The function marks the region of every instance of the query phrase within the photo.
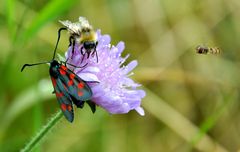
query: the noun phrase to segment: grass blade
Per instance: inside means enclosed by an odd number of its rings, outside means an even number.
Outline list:
[[[14,16],[15,0],[7,0],[5,1],[6,3],[6,14],[7,22],[8,30],[10,34],[11,41],[13,41],[15,39],[16,25],[14,22],[14,17],[16,16]]]
[[[46,24],[59,16],[64,12],[70,9],[76,1],[75,0],[71,1],[65,0],[52,0],[42,9],[32,22],[24,34],[24,39],[27,40],[35,35],[41,28],[42,27]]]

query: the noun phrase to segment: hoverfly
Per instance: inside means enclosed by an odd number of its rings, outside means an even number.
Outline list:
[[[196,53],[201,54],[220,54],[221,51],[219,47],[209,47],[202,45],[198,45],[196,48]]]

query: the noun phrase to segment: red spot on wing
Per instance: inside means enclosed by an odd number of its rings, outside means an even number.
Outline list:
[[[56,92],[57,99],[58,98],[59,98],[63,96],[63,95],[62,91],[61,93]]]
[[[68,82],[68,86],[72,86],[73,84],[73,80],[69,80]]]
[[[67,107],[68,111],[71,111],[72,109],[71,105],[67,105],[69,106]]]
[[[51,78],[54,88],[56,85],[56,81],[52,76]]]
[[[59,71],[61,75],[66,75],[66,71],[64,69],[60,68]]]
[[[67,69],[67,67],[63,65],[61,65],[61,70],[62,68],[65,72]]]
[[[75,74],[71,73],[70,73],[69,77],[71,80],[75,78]]]
[[[81,89],[84,87],[84,83],[83,82],[79,82],[81,83],[78,83],[78,88]]]
[[[61,109],[64,111],[66,111],[67,107],[67,105],[62,103],[61,105]]]
[[[83,92],[82,91],[78,91],[78,96],[82,96],[83,94]]]

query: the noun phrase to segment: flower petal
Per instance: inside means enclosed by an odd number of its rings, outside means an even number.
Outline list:
[[[122,52],[123,52],[123,51],[125,47],[124,41],[123,43],[122,41],[118,43],[116,47],[118,48],[117,56],[120,57]]]
[[[142,116],[146,115],[145,114],[144,109],[143,108],[139,106],[140,107],[135,108],[136,111]]]
[[[137,89],[141,85],[135,82],[130,78],[131,72],[139,63],[135,60],[131,61],[126,67],[123,64],[129,56],[121,57],[121,53],[122,53],[125,47],[124,42],[120,42],[115,46],[110,45],[111,39],[109,35],[101,35],[100,29],[97,32],[97,38],[98,44],[96,49],[98,57],[98,63],[96,60],[96,56],[91,56],[82,60],[82,56],[80,48],[82,47],[82,44],[76,44],[74,53],[72,56],[72,50],[70,46],[66,55],[67,58],[71,56],[68,61],[71,65],[81,66],[87,63],[87,65],[83,68],[78,68],[74,69],[76,74],[84,80],[87,81],[98,81],[99,83],[93,85],[89,83],[89,87],[90,86],[93,93],[92,100],[99,106],[103,108],[112,114],[120,114],[127,113],[131,110],[136,110],[140,115],[144,116],[144,109],[140,106],[142,98],[145,96],[145,91]]]
[[[125,71],[126,73],[124,74],[126,74],[133,70],[138,64],[139,63],[135,60],[131,61],[125,68],[126,70]]]
[[[96,75],[89,73],[76,73],[80,78],[87,82],[89,81],[93,81],[100,82],[100,81]]]

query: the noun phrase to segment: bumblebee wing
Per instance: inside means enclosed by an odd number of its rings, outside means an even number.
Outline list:
[[[72,100],[77,107],[83,107],[84,101],[88,100],[92,97],[92,93],[91,89],[86,82],[79,77],[70,70],[66,68],[68,67],[61,65],[60,68],[60,74],[62,70],[63,72],[62,73],[66,74],[61,77],[60,77],[62,82],[64,83],[70,96],[71,96]]]
[[[67,21],[63,21],[59,20],[59,21],[62,25],[66,27],[71,34],[80,34],[79,30],[80,31],[81,31],[81,27],[80,23],[71,23],[73,22],[66,20]]]
[[[57,100],[63,113],[65,117],[69,122],[73,122],[74,118],[74,113],[72,103],[72,99],[68,92],[66,87],[64,83],[63,83],[60,78],[63,77],[60,74],[59,78],[54,79],[56,78],[51,77],[54,89],[54,93],[56,94]]]

